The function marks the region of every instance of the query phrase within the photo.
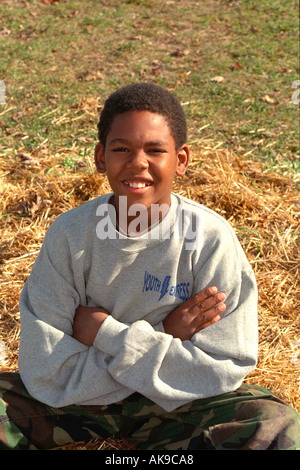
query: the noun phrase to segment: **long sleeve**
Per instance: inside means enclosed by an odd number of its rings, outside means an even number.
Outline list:
[[[29,277],[25,284],[20,297],[21,331],[19,362],[19,368],[22,379],[29,392],[36,398],[52,406],[59,407],[76,403],[105,404],[111,402],[111,395],[117,401],[131,394],[133,390],[128,390],[124,385],[116,381],[107,370],[108,355],[92,347],[87,347],[72,337],[72,326],[75,310],[78,305],[85,302],[84,281],[75,283],[73,270],[77,268],[77,274],[82,271],[79,262],[72,265],[69,242],[63,232],[54,225],[48,232],[42,248]]]

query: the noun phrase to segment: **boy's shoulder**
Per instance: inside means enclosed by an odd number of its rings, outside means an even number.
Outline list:
[[[180,199],[178,199],[183,216],[184,221],[189,223],[192,231],[195,230],[203,237],[203,239],[229,246],[233,243],[236,244],[237,240],[237,237],[233,227],[226,219],[214,210],[200,203],[187,198],[187,197],[180,195],[175,195]]]
[[[203,221],[212,222],[216,225],[222,227],[232,229],[232,227],[228,221],[222,216],[214,210],[208,207],[203,204],[178,194],[174,194],[177,197],[181,207],[181,210],[185,211],[188,213],[193,214],[198,218]]]
[[[201,243],[197,247],[203,249],[205,243],[208,242],[206,247],[214,247],[215,254],[219,248],[221,253],[225,253],[236,254],[244,269],[249,270],[249,265],[247,259],[236,234],[233,226],[222,216],[215,211],[197,202],[180,195],[179,198],[183,212],[187,211],[191,221],[195,217],[196,220],[195,229]]]
[[[91,224],[91,221],[96,219],[97,208],[102,204],[108,203],[111,194],[106,194],[90,200],[81,204],[80,205],[65,212],[59,215],[55,220],[50,227],[48,231],[72,231],[76,226],[76,231],[80,227],[84,228]]]

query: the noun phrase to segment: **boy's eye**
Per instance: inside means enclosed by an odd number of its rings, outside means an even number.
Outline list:
[[[124,147],[118,147],[111,150],[114,152],[126,152],[128,149]]]
[[[161,148],[154,148],[152,149],[151,149],[147,152],[152,153],[164,153],[165,151]]]

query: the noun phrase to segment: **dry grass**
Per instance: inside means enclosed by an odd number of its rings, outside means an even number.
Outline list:
[[[203,141],[193,148],[193,156],[188,175],[174,183],[174,191],[211,207],[227,219],[233,225],[256,275],[259,291],[259,328],[260,338],[258,367],[247,377],[246,382],[269,388],[279,397],[300,411],[298,349],[300,345],[299,253],[297,243],[297,231],[299,227],[299,196],[293,179],[263,172],[259,164],[241,160],[234,155],[209,141]],[[18,301],[20,292],[38,253],[46,231],[57,215],[91,198],[111,190],[105,178],[95,173],[90,162],[84,168],[68,169],[59,163],[65,156],[75,155],[79,148],[61,150],[59,155],[50,155],[47,147],[41,147],[35,155],[27,156],[23,154],[15,156],[0,153],[0,164],[1,211],[0,224],[2,236],[0,248],[0,278],[1,282],[0,305],[0,338],[6,345],[6,362],[0,365],[2,371],[17,371],[19,335],[19,314]],[[92,439],[89,443],[81,443],[65,448],[90,449],[127,449],[126,443],[119,443],[109,440]]]

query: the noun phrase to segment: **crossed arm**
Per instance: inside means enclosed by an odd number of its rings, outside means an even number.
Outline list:
[[[163,322],[165,333],[172,335],[174,338],[178,338],[182,340],[190,340],[194,334],[220,320],[220,315],[226,308],[224,303],[225,297],[224,293],[218,292],[217,288],[213,286],[205,289],[197,293],[181,304],[169,313]],[[80,304],[76,310],[73,327],[73,337],[82,343],[89,346],[93,345],[93,343],[98,331],[102,324],[110,313],[102,307],[83,307]]]
[[[136,391],[147,397],[167,410],[171,410],[191,400],[223,393],[238,387],[245,376],[255,367],[257,355],[257,291],[253,272],[240,252],[235,253],[229,240],[215,243],[202,252],[201,267],[195,258],[193,271],[194,277],[193,288],[198,289],[198,293],[169,312],[163,322],[159,321],[154,326],[142,320],[128,325],[117,319],[99,303],[99,307],[83,307],[86,298],[85,256],[75,256],[84,245],[80,237],[80,245],[73,245],[71,253],[69,235],[65,233],[58,221],[51,226],[32,272],[23,289],[20,300],[21,328],[19,368],[23,382],[31,395],[51,406],[60,407],[76,403],[93,404],[116,402]],[[206,286],[221,286],[221,293],[212,287],[202,290]],[[225,294],[227,316],[220,315],[224,308]],[[216,256],[209,255],[213,248]]]

